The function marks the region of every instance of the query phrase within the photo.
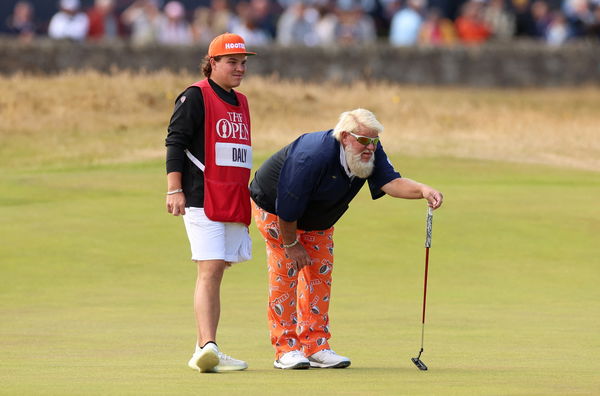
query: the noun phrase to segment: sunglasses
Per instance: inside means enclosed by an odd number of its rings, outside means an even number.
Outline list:
[[[379,137],[372,138],[370,137],[358,135],[351,132],[346,132],[348,133],[354,137],[355,137],[357,141],[361,144],[365,146],[369,146],[367,145],[372,144],[376,147],[380,139]]]

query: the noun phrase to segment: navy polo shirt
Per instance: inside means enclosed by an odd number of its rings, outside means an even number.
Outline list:
[[[381,189],[384,185],[401,176],[390,163],[380,142],[375,151],[375,163],[373,174],[367,179],[348,176],[340,161],[340,143],[332,136],[332,130],[305,134],[272,156],[258,169],[250,186],[252,198],[258,206],[269,212],[277,215],[285,221],[297,221],[297,228],[306,231],[327,229],[334,225],[348,208],[350,202],[357,194],[367,180],[372,198],[377,199],[385,194]]]

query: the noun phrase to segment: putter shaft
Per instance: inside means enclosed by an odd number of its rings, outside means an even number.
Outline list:
[[[420,360],[420,356],[424,350],[424,329],[425,323],[426,303],[428,272],[429,250],[431,246],[432,224],[432,210],[429,206],[428,210],[426,224],[426,237],[425,246],[426,250],[425,259],[424,287],[423,297],[422,316],[421,348],[417,357],[415,358],[411,358],[412,362],[421,370],[423,371],[427,370],[427,366]]]

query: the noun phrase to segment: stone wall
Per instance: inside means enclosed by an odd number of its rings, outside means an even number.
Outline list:
[[[541,87],[589,85],[600,85],[600,44],[581,43],[555,48],[532,42],[515,42],[504,45],[487,45],[479,47],[429,48],[395,48],[385,45],[357,48],[286,48],[272,47],[255,49],[260,55],[250,59],[250,74],[276,75],[284,79],[299,79],[309,81],[335,80],[346,83],[358,80],[379,80],[418,85],[448,85],[502,87]],[[0,74],[12,74],[18,72],[52,74],[71,69],[76,70],[90,68],[106,72],[115,69],[142,70],[153,71],[162,69],[198,71],[199,64],[206,51],[205,47],[151,47],[137,48],[122,42],[107,44],[83,44],[42,40],[26,45],[12,40],[0,39]]]

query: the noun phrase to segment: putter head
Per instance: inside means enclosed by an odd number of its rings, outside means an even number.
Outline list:
[[[419,359],[421,358],[411,358],[412,362],[421,370],[424,371],[428,370],[427,366]]]

